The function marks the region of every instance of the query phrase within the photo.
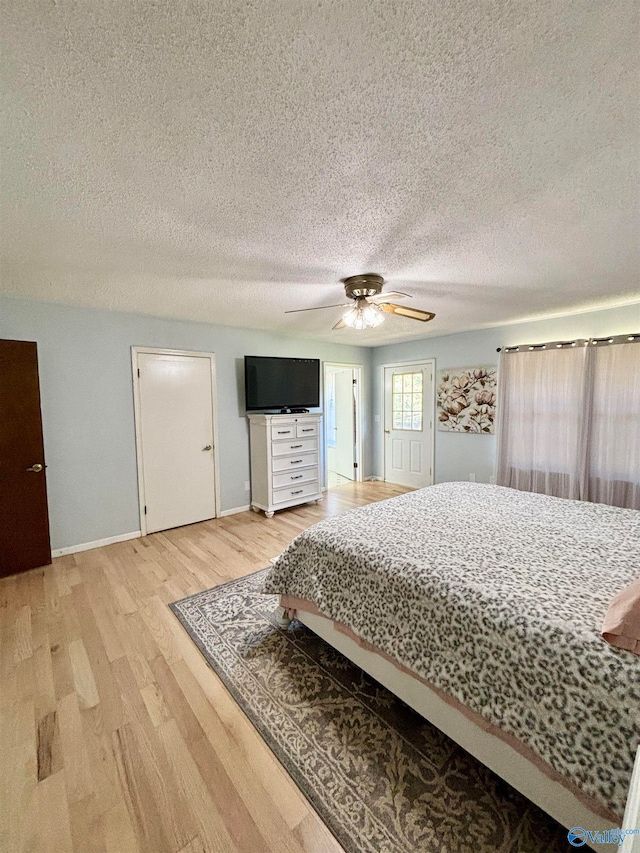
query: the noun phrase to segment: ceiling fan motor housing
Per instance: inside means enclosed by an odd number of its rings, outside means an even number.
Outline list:
[[[381,294],[384,281],[383,276],[370,273],[368,274],[356,275],[348,277],[344,279],[345,291],[347,297],[354,299],[360,299]]]

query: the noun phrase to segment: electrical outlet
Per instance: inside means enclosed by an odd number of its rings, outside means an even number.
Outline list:
[[[469,481],[472,482],[476,482],[476,476],[475,472],[473,472],[469,474]]]
[[[244,487],[245,491],[250,491],[250,481],[245,481],[244,483]]]

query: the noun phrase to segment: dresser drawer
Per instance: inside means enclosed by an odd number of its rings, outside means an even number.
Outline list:
[[[296,437],[296,422],[287,423],[271,424],[271,440],[277,440]]]
[[[272,469],[274,473],[292,470],[296,468],[311,467],[313,466],[317,468],[318,462],[318,455],[316,451],[309,453],[302,453],[291,456],[274,458],[272,460]]]
[[[318,423],[301,422],[296,424],[296,437],[300,438],[316,436],[318,435]]]
[[[272,486],[274,490],[288,486],[292,488],[297,485],[317,480],[318,476],[317,466],[315,465],[312,467],[306,468],[296,471],[285,471],[284,473],[274,474],[272,480]],[[293,469],[297,466],[291,466]]]
[[[274,505],[285,502],[291,501],[297,499],[304,499],[304,497],[319,494],[318,480],[299,485],[277,490],[273,492],[273,501]]]
[[[317,442],[317,438],[301,439],[295,439],[291,441],[273,442],[271,451],[273,457],[277,457],[285,455],[299,454],[311,451],[317,451],[318,447]]]

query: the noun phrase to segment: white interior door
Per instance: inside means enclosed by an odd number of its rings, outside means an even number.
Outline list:
[[[212,357],[207,356],[144,352],[137,352],[138,387],[137,428],[144,495],[146,529],[147,533],[184,525],[212,518],[216,516],[216,494],[215,490]]]
[[[334,373],[335,391],[335,454],[334,458],[335,472],[343,477],[354,480],[355,430],[355,407],[353,377],[353,370],[348,369]]]
[[[384,431],[385,481],[418,489],[433,484],[433,430],[434,372],[433,361],[385,368],[384,374],[385,404]]]

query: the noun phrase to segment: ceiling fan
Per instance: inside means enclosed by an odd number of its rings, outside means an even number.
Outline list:
[[[424,322],[430,321],[435,317],[434,313],[395,304],[389,300],[411,298],[409,294],[391,291],[382,293],[384,278],[378,274],[368,273],[346,277],[343,281],[346,296],[355,304],[344,303],[312,308],[288,310],[284,313],[294,313],[340,307],[350,308],[332,328],[340,329],[346,326],[359,330],[379,325],[384,319],[384,312]]]

